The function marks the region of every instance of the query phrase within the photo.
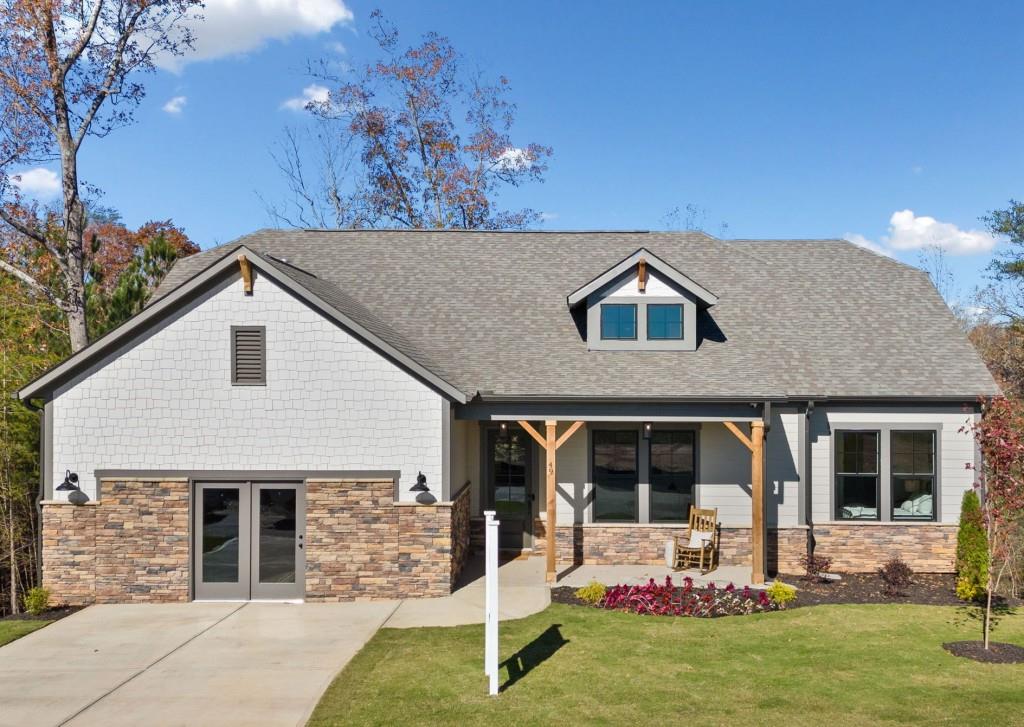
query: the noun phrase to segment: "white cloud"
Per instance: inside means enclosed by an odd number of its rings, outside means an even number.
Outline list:
[[[533,156],[528,150],[514,147],[509,147],[502,152],[495,161],[497,166],[503,169],[510,170],[519,170],[528,168],[533,161]]]
[[[23,193],[38,199],[48,199],[60,192],[61,188],[60,180],[57,174],[51,170],[43,167],[39,167],[11,174],[11,183]]]
[[[183,111],[184,107],[187,103],[187,96],[175,96],[169,100],[162,106],[162,110],[170,114],[179,114]]]
[[[303,89],[301,96],[288,99],[281,104],[281,108],[296,111],[304,111],[310,103],[321,104],[326,104],[329,100],[329,88],[316,84],[312,84]]]
[[[988,252],[996,245],[997,239],[986,231],[980,230],[963,230],[951,223],[940,222],[931,216],[916,216],[911,209],[894,212],[890,219],[889,235],[885,239],[887,246],[897,250],[916,250],[935,246],[954,254],[970,254]]]
[[[206,0],[204,7],[198,9],[185,21],[185,25],[194,32],[196,49],[183,56],[161,55],[156,61],[159,67],[178,72],[188,63],[246,53],[260,49],[270,40],[285,40],[297,35],[312,35],[329,31],[338,25],[352,22],[354,16],[343,0]]]
[[[558,213],[554,212],[540,212],[540,218],[542,222],[553,221],[559,218]]]
[[[920,250],[935,247],[944,250],[953,255],[965,255],[989,252],[997,243],[998,239],[984,230],[964,230],[951,223],[941,222],[930,216],[917,216],[910,208],[892,213],[887,234],[881,237],[877,243],[859,234],[849,232],[843,237],[853,243],[884,255],[893,256],[893,251]]]
[[[892,253],[888,251],[881,246],[860,234],[854,233],[847,233],[842,236],[847,241],[881,255],[892,257]]]
[[[327,49],[335,53],[339,54],[343,54],[347,53],[347,49],[344,44],[339,41],[334,41],[327,44]]]

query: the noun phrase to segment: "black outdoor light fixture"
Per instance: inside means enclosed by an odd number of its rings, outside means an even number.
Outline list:
[[[429,488],[426,483],[427,479],[425,475],[420,471],[416,479],[416,483],[411,489],[411,491],[418,492],[429,492]]]
[[[81,505],[86,503],[89,499],[87,495],[82,491],[78,485],[79,479],[78,474],[66,469],[66,474],[64,480],[55,490],[69,492],[68,502],[75,505]]]
[[[59,491],[76,491],[80,490],[77,484],[79,480],[77,473],[74,473],[69,470],[66,470],[66,474],[63,483],[56,488]]]
[[[645,422],[643,425],[643,435],[644,439],[650,439],[653,427],[653,424],[649,422]]]

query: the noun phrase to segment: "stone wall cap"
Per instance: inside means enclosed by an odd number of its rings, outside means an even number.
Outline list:
[[[98,506],[101,502],[97,500],[90,500],[87,502],[80,505],[76,505],[65,500],[42,500],[39,504],[46,506],[58,506],[79,507]]]
[[[159,483],[164,482],[185,483],[189,482],[189,477],[169,476],[106,476],[99,479],[100,483],[107,482],[146,482]]]

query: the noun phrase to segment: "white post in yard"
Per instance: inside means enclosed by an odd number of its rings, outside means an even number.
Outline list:
[[[498,573],[498,533],[499,521],[494,519],[495,511],[485,511],[486,524],[485,531],[485,673],[489,678],[489,695],[498,694]]]

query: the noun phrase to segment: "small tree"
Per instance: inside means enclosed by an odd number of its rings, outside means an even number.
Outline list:
[[[988,578],[988,552],[981,503],[976,491],[972,489],[964,493],[961,510],[957,541],[957,552],[956,556],[957,578],[956,591],[959,598],[969,601],[976,600],[985,590]]]
[[[1019,532],[1018,523],[1024,509],[1024,403],[1000,397],[983,404],[983,417],[970,427],[982,454],[982,465],[977,484],[982,494],[982,513],[987,549],[986,598],[984,620],[984,648],[989,649],[993,597],[1010,565],[1015,538]]]

